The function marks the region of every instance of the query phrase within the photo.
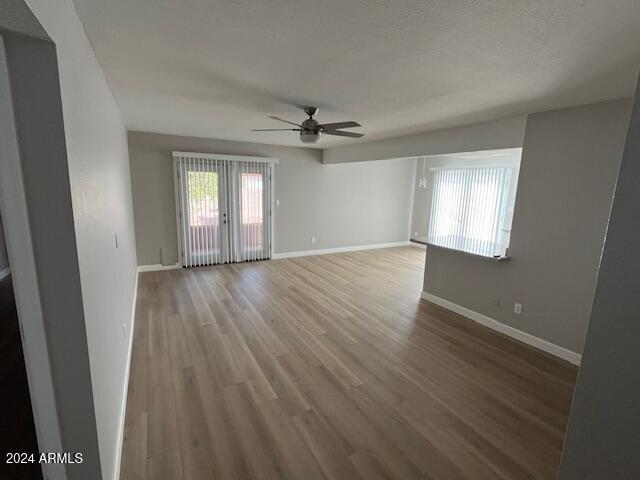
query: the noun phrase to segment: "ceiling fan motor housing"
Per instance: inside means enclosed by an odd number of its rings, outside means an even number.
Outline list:
[[[302,122],[301,127],[304,130],[313,131],[317,131],[321,128],[319,128],[319,123],[315,120],[310,118]]]

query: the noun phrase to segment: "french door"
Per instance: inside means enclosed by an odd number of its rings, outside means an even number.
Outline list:
[[[186,267],[266,259],[271,257],[271,235],[272,163],[267,159],[252,157],[242,157],[174,152],[178,233],[181,264]]]

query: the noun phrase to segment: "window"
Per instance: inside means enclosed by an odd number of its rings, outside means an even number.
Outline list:
[[[188,171],[187,173],[189,208],[189,223],[191,227],[195,227],[209,225],[216,225],[219,223],[218,206],[218,173],[206,171]]]
[[[509,243],[510,232],[507,228],[507,208],[509,204],[510,189],[513,167],[474,167],[472,168],[441,168],[434,171],[432,202],[429,226],[428,243],[443,247],[489,257],[504,256]]]

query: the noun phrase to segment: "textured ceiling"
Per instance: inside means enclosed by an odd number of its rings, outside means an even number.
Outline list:
[[[287,145],[300,145],[295,132],[249,133],[249,129],[287,127],[265,117],[270,114],[301,122],[305,115],[294,106],[304,104],[320,106],[319,122],[355,120],[364,126],[356,130],[366,134],[361,140],[326,137],[316,146],[325,147],[473,123],[513,115],[631,95],[640,63],[640,0],[434,0],[430,1],[366,0],[75,0],[76,6],[129,129]]]

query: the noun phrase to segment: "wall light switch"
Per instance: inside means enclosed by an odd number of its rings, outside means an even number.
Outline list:
[[[280,201],[278,198],[276,201],[276,206],[279,206],[280,205]]]
[[[521,315],[522,313],[522,304],[518,303],[515,303],[514,306],[514,313],[518,315]]]
[[[317,237],[313,236],[311,238],[311,243],[314,244],[316,243],[316,238]]]

